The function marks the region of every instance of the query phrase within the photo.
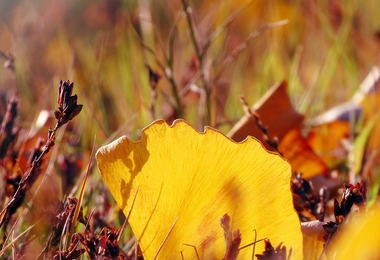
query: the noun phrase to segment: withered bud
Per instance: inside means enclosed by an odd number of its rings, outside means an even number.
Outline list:
[[[58,120],[58,124],[61,125],[65,124],[69,121],[75,117],[81,112],[83,105],[79,104],[78,106],[77,102],[78,98],[76,94],[72,95],[74,84],[75,83],[68,81],[70,80],[64,81],[61,80],[60,83],[59,87],[58,100],[58,109],[55,110],[54,115],[57,120]]]
[[[60,82],[58,99],[58,106],[60,107],[64,107],[64,105],[65,105],[72,94],[74,83],[72,82],[71,84],[69,80],[68,80],[64,82],[61,79]]]
[[[7,61],[4,64],[4,68],[8,69],[12,71],[15,71],[15,64],[14,66],[15,56],[11,53],[5,54],[5,53],[0,51],[0,56],[4,58]]]
[[[227,230],[228,232],[230,228],[229,224],[230,222],[230,218],[228,214],[224,214],[220,219],[220,223],[223,229],[226,231]]]
[[[161,77],[158,73],[154,71],[148,66],[149,74],[149,80],[151,89],[156,89],[157,84]]]
[[[58,111],[60,110],[55,110],[54,113],[54,115],[57,120],[61,119],[63,115],[62,112]]]
[[[228,258],[232,260],[233,259],[237,259],[237,258],[239,251],[239,246],[241,242],[241,234],[239,229],[236,229],[233,233],[233,235],[231,245],[229,249],[229,252],[225,252],[229,254],[226,254],[227,257],[227,255],[229,256]]]
[[[265,239],[265,251],[261,254],[256,254],[257,259],[260,260],[267,260],[272,259],[285,260],[290,258],[291,252],[292,251],[290,248],[289,252],[289,254],[287,257],[287,252],[286,247],[282,245],[282,241],[276,248],[274,248],[269,240],[270,239]]]

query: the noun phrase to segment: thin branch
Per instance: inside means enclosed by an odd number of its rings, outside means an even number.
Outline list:
[[[222,63],[220,67],[218,72],[217,72],[214,80],[216,80],[220,77],[222,72],[224,71],[225,67],[238,57],[249,45],[253,39],[254,39],[263,33],[269,30],[270,29],[282,26],[287,24],[289,20],[283,20],[276,22],[268,24],[267,24],[261,28],[253,32],[247,37],[245,41],[236,47],[227,57]]]
[[[227,18],[209,37],[206,42],[203,52],[206,52],[213,40],[229,26],[232,22],[236,20],[236,18],[252,4],[256,1],[255,0],[251,0],[247,2],[242,6],[236,10],[229,16]]]
[[[69,81],[63,82],[61,79],[59,87],[58,104],[58,109],[55,110],[54,114],[57,120],[57,122],[54,129],[49,129],[48,134],[48,139],[44,147],[38,156],[34,158],[31,166],[19,183],[18,187],[10,201],[0,213],[1,220],[0,221],[0,227],[2,227],[8,223],[11,217],[19,207],[23,201],[27,191],[35,181],[39,175],[39,171],[38,170],[45,156],[55,144],[55,138],[59,128],[66,124],[80,113],[83,106],[77,104],[77,95],[72,95],[74,84]]]
[[[178,89],[177,84],[173,76],[173,67],[172,69],[173,62],[172,60],[173,54],[170,54],[170,49],[169,52],[169,57],[168,59],[163,48],[161,44],[160,46],[164,55],[166,64],[162,63],[154,50],[146,44],[140,35],[132,25],[132,27],[134,30],[139,41],[140,45],[142,49],[150,53],[154,58],[157,64],[160,68],[162,71],[164,76],[169,82],[171,86],[171,91],[173,95],[175,105],[173,105],[170,101],[170,103],[173,107],[177,113],[179,117],[183,117],[183,112],[182,103],[180,97],[178,93]],[[147,59],[144,52],[143,51],[143,56],[145,67],[149,67]],[[132,23],[132,19],[129,15],[130,22]]]
[[[170,31],[169,35],[168,46],[169,57],[168,58],[168,66],[169,64],[171,68],[173,66],[174,52],[174,45],[175,35],[176,35],[178,30],[178,26],[177,25],[180,19],[181,15],[182,14],[179,14],[176,19],[173,25],[173,26]]]
[[[186,19],[189,29],[190,37],[196,54],[197,58],[202,65],[203,56],[202,56],[198,41],[197,40],[195,34],[195,29],[193,24],[191,15],[190,15],[192,11],[191,7],[189,7],[188,2],[188,0],[181,0],[182,2],[183,9],[185,13]]]
[[[256,111],[252,111],[248,104],[242,95],[240,98],[240,100],[246,113],[247,114],[253,119],[258,127],[262,132],[264,136],[265,141],[277,152],[281,155],[283,154],[278,150],[278,139],[275,137],[272,141],[270,138],[268,134],[268,130],[263,124],[260,119],[259,115]]]
[[[205,102],[207,112],[205,118],[206,124],[213,125],[211,121],[212,118],[211,113],[211,90],[208,78],[206,75],[205,58],[206,52],[202,51],[202,47],[200,42],[196,38],[196,29],[193,23],[192,16],[191,17],[192,10],[188,4],[188,0],[182,0],[182,4],[185,14],[189,30],[190,38],[192,44],[198,61],[200,65],[200,77],[203,84],[203,88],[206,94],[206,104]]]

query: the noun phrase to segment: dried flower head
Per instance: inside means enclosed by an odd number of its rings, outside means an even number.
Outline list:
[[[161,75],[157,73],[157,72],[153,70],[149,67],[148,66],[149,74],[149,80],[151,89],[156,89],[158,82],[161,79]]]
[[[351,209],[354,204],[359,207],[366,204],[366,197],[367,189],[364,182],[362,180],[359,184],[359,182],[355,185],[349,184],[345,184],[345,190],[342,196],[342,200],[340,203],[334,198],[334,211],[335,221],[331,221],[322,226],[327,233],[324,237],[324,239],[327,243],[335,234],[340,226],[340,224],[344,223],[348,216],[351,211]]]
[[[16,98],[12,98],[8,103],[7,108],[7,110],[0,127],[0,159],[3,159],[7,153],[10,147],[14,142],[17,136],[17,132],[19,131],[14,129],[15,119],[17,117],[18,113],[18,102]]]
[[[265,241],[265,251],[261,254],[256,254],[256,256],[258,260],[285,260],[290,259],[291,253],[292,253],[292,249],[290,248],[288,257],[287,255],[287,251],[285,246],[284,245],[283,247],[281,242],[276,248],[274,248],[268,238]]]
[[[347,217],[347,216],[350,212],[353,205],[361,206],[365,204],[366,200],[366,197],[367,189],[363,181],[359,182],[355,185],[349,184],[345,184],[345,191],[344,191],[342,196],[342,200],[340,204],[335,200],[334,203],[334,214],[336,219],[343,219]]]
[[[220,224],[224,231],[224,234],[226,246],[225,260],[234,260],[236,259],[239,252],[239,246],[241,242],[241,234],[239,229],[237,229],[233,232],[231,232],[230,223],[230,218],[228,214],[224,214],[221,218],[220,220]]]
[[[55,117],[58,121],[58,125],[62,125],[65,124],[72,119],[78,115],[82,109],[83,105],[79,104],[78,106],[77,101],[77,95],[72,95],[74,84],[75,83],[69,81],[69,80],[63,82],[61,79],[59,87],[58,102],[58,109],[56,109],[54,113]]]
[[[294,204],[297,211],[302,222],[317,220],[323,221],[328,196],[326,188],[321,188],[318,193],[315,190],[311,182],[303,178],[301,173],[295,172],[295,178],[291,181],[291,186]]]

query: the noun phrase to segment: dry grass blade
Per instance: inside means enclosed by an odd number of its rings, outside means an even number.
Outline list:
[[[236,18],[252,4],[256,1],[255,0],[251,0],[247,2],[242,6],[236,10],[228,17],[224,23],[219,26],[210,36],[207,41],[204,52],[207,51],[208,48],[214,39],[228,27],[232,22],[236,20]]]
[[[162,242],[156,253],[154,257],[154,259],[157,259],[158,255],[166,241],[174,227],[178,219],[178,216],[174,221],[171,227],[170,228],[170,229]]]
[[[121,236],[127,224],[133,208],[138,192],[139,188],[137,188],[136,192],[133,199],[130,209],[123,224],[120,229],[119,232],[117,240],[117,242],[120,242]]]
[[[196,246],[190,244],[184,243],[183,244],[183,245],[188,246],[192,248],[193,248],[197,258],[195,259],[200,260],[200,258],[198,252],[196,248]],[[183,252],[181,250],[181,256],[183,260],[185,260],[183,256]]]
[[[238,57],[249,45],[251,41],[263,33],[269,30],[270,29],[286,25],[288,22],[288,20],[283,20],[275,22],[266,25],[250,34],[243,43],[242,43],[235,48],[227,57],[222,63],[221,66],[216,74],[215,79],[217,79],[221,76],[223,71],[224,71],[225,67]]]
[[[72,220],[71,227],[70,225],[70,230],[68,235],[68,239],[70,239],[74,233],[75,227],[76,222],[77,222],[81,207],[84,195],[86,185],[90,171],[92,163],[92,159],[94,154],[95,142],[96,138],[94,138],[93,148],[92,149],[90,157],[90,161],[89,161],[85,177],[83,181],[80,193],[77,204],[75,208],[74,214]],[[68,242],[66,248],[66,249],[69,244]]]
[[[32,225],[30,226],[24,231],[20,234],[7,245],[4,247],[3,248],[0,252],[0,256],[1,256],[12,246],[22,237],[28,232],[37,224],[42,220],[40,220],[38,221]]]
[[[161,60],[159,56],[154,49],[153,49],[147,44],[146,44],[144,40],[140,34],[134,26],[133,28],[138,40],[139,44],[144,51],[142,51],[142,57],[144,61],[145,66],[149,68],[148,60],[145,51],[151,54],[154,58],[156,63],[160,68],[163,73],[163,75],[170,84],[172,93],[174,100],[175,104],[171,104],[173,102],[169,102],[173,107],[176,111],[178,113],[178,117],[182,117],[183,111],[181,100],[178,92],[178,88],[177,83],[173,76],[173,56],[174,56],[172,48],[174,43],[174,39],[177,29],[176,25],[179,21],[180,15],[179,15],[175,22],[175,23],[169,37],[169,57],[166,56],[165,49],[160,42],[161,52],[164,57],[165,62],[161,62]],[[129,15],[128,17],[132,25],[133,23],[133,18]],[[170,100],[170,97],[164,97],[168,100]],[[158,30],[155,30],[155,33],[157,33]],[[158,40],[161,38],[157,36]]]

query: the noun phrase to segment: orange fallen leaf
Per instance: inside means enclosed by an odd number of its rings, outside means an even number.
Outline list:
[[[18,158],[18,164],[23,173],[29,168],[31,163],[30,159],[31,153],[36,147],[44,145],[47,139],[47,135],[49,128],[54,126],[54,118],[53,113],[45,110],[42,110],[39,114],[34,123],[33,127],[26,132],[23,128],[21,131],[20,138],[19,142],[21,143],[20,150]],[[46,168],[52,154],[48,153],[43,161],[40,167],[41,171]]]
[[[321,159],[330,167],[332,167],[336,165],[340,162],[346,159],[348,154],[348,149],[344,145],[344,141],[350,139],[350,126],[349,122],[339,120],[315,126],[311,129],[306,138],[306,142]]]
[[[312,120],[312,126],[305,139],[307,143],[315,152],[331,169],[343,161],[347,159],[350,148],[348,148],[346,143],[352,138],[354,126],[361,114],[362,110],[360,106],[350,101],[334,107]]]
[[[301,172],[306,180],[307,179],[317,175],[326,173],[327,169],[326,165],[319,156],[315,154],[313,150],[308,144],[302,135],[300,128],[295,128],[290,131],[287,134],[280,143],[279,149],[283,154],[284,157],[288,159],[292,167],[293,171]]]
[[[250,138],[241,143],[235,143],[216,130],[207,127],[204,133],[198,132],[183,120],[177,120],[171,127],[159,119],[144,129],[140,141],[132,142],[126,137],[122,137],[110,144],[99,149],[96,156],[99,168],[104,180],[121,209],[127,216],[135,194],[137,194],[129,220],[132,229],[140,244],[145,259],[179,259],[182,251],[185,259],[196,259],[195,247],[200,259],[221,259],[225,256],[226,248],[223,230],[220,226],[219,219],[227,212],[231,218],[231,230],[240,229],[242,247],[254,242],[254,229],[258,231],[258,239],[267,237],[275,246],[281,243],[288,248],[292,248],[292,259],[302,259],[302,235],[297,214],[294,210],[290,188],[291,169],[289,164],[278,155],[269,153],[257,140]],[[237,259],[252,259],[252,247],[241,249]],[[256,246],[256,253],[261,253],[264,249],[264,243],[260,242]]]

